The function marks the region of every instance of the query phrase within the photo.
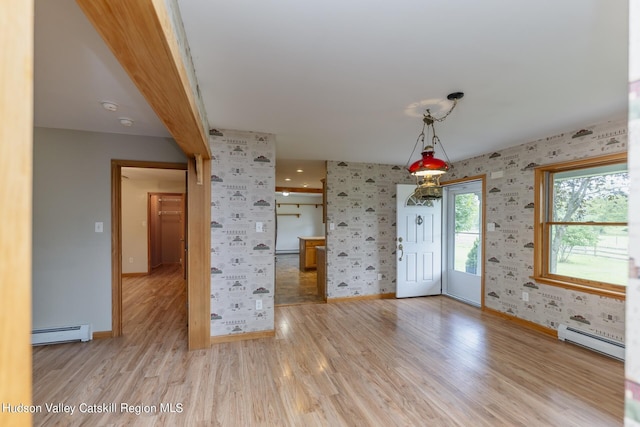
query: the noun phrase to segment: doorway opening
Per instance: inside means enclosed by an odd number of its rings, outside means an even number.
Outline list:
[[[149,193],[169,193],[181,195],[181,227],[183,231],[189,227],[186,212],[187,164],[134,161],[113,160],[112,165],[112,337],[121,336],[123,332],[123,309],[134,309],[140,301],[131,296],[137,293],[124,292],[123,286],[129,286],[135,282],[134,278],[144,278],[148,283],[144,286],[158,287],[166,278],[155,277],[151,264],[149,241],[150,212],[149,207]],[[173,269],[160,269],[159,274],[169,276],[171,281],[177,283],[180,294],[186,295],[186,270],[182,268],[186,265],[186,234],[181,231],[180,236],[184,241],[179,249],[174,248],[173,252],[181,252],[178,257],[184,260],[173,265]],[[183,302],[172,308],[177,312],[182,312],[186,322],[186,298],[182,298]],[[154,296],[154,291],[145,293],[147,299]]]
[[[323,218],[323,192],[294,192],[279,189],[276,193],[276,254],[275,305],[288,305],[310,303],[324,303],[326,298],[324,286],[319,282],[324,281],[325,257],[323,257],[325,249],[325,238]]]
[[[274,306],[326,302],[326,249],[325,245],[326,225],[326,161],[277,158],[276,166],[276,181],[275,185],[276,199],[275,213],[276,217],[275,277]]]

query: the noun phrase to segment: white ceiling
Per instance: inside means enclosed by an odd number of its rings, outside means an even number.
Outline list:
[[[429,105],[436,114],[446,109],[445,95],[456,90],[466,94],[447,121],[436,124],[436,131],[452,162],[627,114],[627,89],[628,3],[622,0],[453,1],[439,0],[353,1],[265,1],[178,0],[210,127],[269,132],[277,135],[277,156],[279,164],[283,159],[356,161],[406,165],[421,127],[421,115]],[[166,136],[165,129],[73,0],[36,0],[35,65],[35,126]],[[106,112],[99,104],[106,99],[121,105],[117,113]],[[127,116],[136,121],[131,128],[122,127],[116,118]]]
[[[73,0],[35,0],[34,119],[35,126],[56,128],[165,137],[170,135],[109,49]],[[105,100],[114,102],[120,106],[116,112],[105,111],[100,102]],[[135,124],[130,127],[124,127],[118,122],[121,117],[131,118]]]

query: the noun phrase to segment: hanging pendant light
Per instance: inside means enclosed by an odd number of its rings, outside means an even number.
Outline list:
[[[424,176],[441,175],[445,173],[449,170],[449,164],[441,159],[436,158],[434,148],[431,144],[427,146],[425,146],[421,154],[422,158],[414,163],[408,168],[410,173],[415,176]]]
[[[457,101],[463,97],[465,93],[459,92],[448,94],[447,98],[453,102],[453,104],[447,113],[441,118],[435,118],[428,108],[423,116],[423,125],[422,130],[417,139],[414,148],[414,152],[419,142],[425,146],[421,153],[422,158],[414,162],[407,168],[411,175],[416,176],[417,186],[412,196],[419,200],[427,200],[438,199],[442,197],[442,187],[440,184],[440,177],[450,169],[450,163],[438,136],[436,135],[434,123],[444,121],[457,105]],[[439,144],[447,161],[435,157],[435,148]],[[430,144],[424,145],[426,137],[425,130],[433,135]]]

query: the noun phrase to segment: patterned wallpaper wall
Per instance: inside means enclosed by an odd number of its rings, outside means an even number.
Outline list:
[[[627,120],[618,120],[574,130],[456,163],[446,178],[450,180],[482,174],[487,174],[487,216],[484,221],[496,223],[496,231],[487,233],[487,239],[485,303],[487,307],[554,329],[561,323],[570,324],[603,336],[624,341],[624,301],[535,283],[530,280],[533,263],[533,167],[540,165],[627,151]],[[395,293],[395,183],[414,183],[402,166],[338,162],[327,162],[327,205],[328,223],[334,223],[335,230],[327,230],[327,290],[329,298]],[[503,178],[491,179],[490,174],[495,171],[504,171]],[[529,302],[524,302],[521,298],[523,290],[529,293]],[[376,280],[380,272],[383,280]],[[585,319],[588,323],[574,319]]]
[[[624,342],[624,301],[536,283],[529,278],[533,270],[534,166],[621,152],[627,150],[627,120],[617,120],[569,131],[518,146],[455,163],[447,179],[453,179],[483,174],[487,175],[486,214],[485,223],[492,222],[496,224],[496,231],[486,233],[485,280],[485,306],[554,329],[562,323],[588,330],[596,334]],[[492,179],[491,172],[504,171],[502,178]],[[529,293],[529,302],[524,302],[521,298],[523,290]]]
[[[275,194],[275,137],[271,134],[221,130],[210,136],[210,147],[213,155],[211,169],[211,336],[274,330],[274,312]],[[262,222],[263,232],[256,232],[256,222]],[[262,309],[256,310],[256,299],[262,300]]]
[[[395,293],[396,264],[395,259],[396,183],[415,184],[415,178],[411,177],[403,167],[388,165],[356,163],[329,161],[327,165],[327,224],[335,224],[332,231],[328,225],[327,234],[327,298],[337,298]],[[382,274],[382,279],[378,281],[378,274]]]

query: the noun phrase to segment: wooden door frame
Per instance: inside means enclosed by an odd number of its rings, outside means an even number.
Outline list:
[[[161,169],[187,170],[189,166],[185,163],[176,163],[144,161],[122,160],[111,160],[111,236],[112,248],[111,253],[112,257],[112,324],[111,337],[117,337],[122,335],[122,183],[122,167],[150,168]],[[188,184],[188,181],[185,185],[185,191]],[[189,218],[185,218],[188,224]]]

